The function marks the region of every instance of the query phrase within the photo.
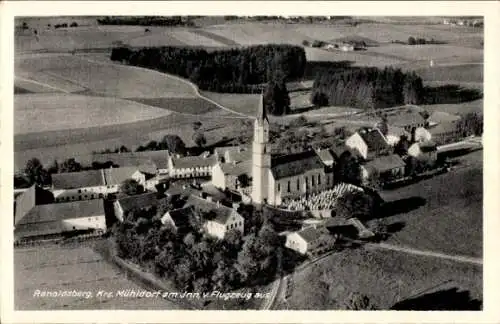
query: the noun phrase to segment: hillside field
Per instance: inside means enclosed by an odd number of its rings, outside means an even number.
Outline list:
[[[28,94],[14,97],[15,110],[14,127],[14,134],[21,134],[94,127],[122,124],[168,116],[172,112],[166,109],[157,108],[126,100],[116,98],[75,95],[69,94]]]
[[[15,249],[14,254],[14,303],[16,310],[69,310],[100,309],[133,310],[137,309],[152,310],[179,309],[177,305],[160,298],[105,298],[95,296],[99,290],[114,292],[127,289],[140,290],[144,289],[126,277],[126,274],[112,266],[88,246],[75,247],[49,246]],[[43,291],[72,290],[90,292],[94,295],[90,298],[76,297],[37,297],[33,295],[37,289]]]

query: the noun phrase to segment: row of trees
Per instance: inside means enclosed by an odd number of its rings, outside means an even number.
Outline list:
[[[424,90],[422,79],[413,72],[409,73],[403,73],[401,69],[387,68],[382,70],[377,68],[361,68],[359,69],[343,71],[326,71],[318,75],[314,82],[311,97],[312,103],[317,106],[322,106],[333,105],[355,107],[369,109],[391,107],[406,104],[418,104],[423,100]]]
[[[262,91],[262,85],[271,81],[282,80],[286,81],[298,79],[303,76],[306,65],[305,51],[302,47],[289,45],[274,45],[259,45],[236,49],[209,51],[200,48],[178,47],[156,47],[133,49],[126,47],[119,47],[112,49],[111,60],[124,62],[131,65],[149,68],[176,75],[188,79],[197,84],[200,89],[209,91],[235,93],[253,93]]]
[[[275,276],[277,265],[277,256],[276,251],[279,245],[278,236],[271,226],[267,224],[252,227],[249,234],[244,239],[238,231],[229,231],[226,235],[224,240],[217,240],[202,234],[196,222],[192,222],[190,231],[184,235],[177,234],[170,227],[162,225],[159,216],[172,206],[166,206],[157,210],[153,208],[148,210],[137,210],[127,215],[125,222],[118,224],[114,230],[119,256],[148,267],[158,275],[175,283],[178,289],[186,291],[194,291],[227,290],[241,287],[245,285],[253,285],[266,282]],[[247,216],[251,209],[245,208],[243,215]],[[200,218],[207,217],[201,213],[194,218]],[[252,217],[244,219],[252,222]]]
[[[148,26],[195,26],[190,17],[174,16],[169,17],[161,16],[133,16],[129,17],[117,16],[107,16],[102,18],[97,19],[98,24],[103,25],[125,25]]]

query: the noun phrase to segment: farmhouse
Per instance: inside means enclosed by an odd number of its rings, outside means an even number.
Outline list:
[[[230,146],[226,147],[221,147],[215,148],[214,153],[217,160],[223,163],[230,163],[246,161],[250,160],[252,156],[251,148],[244,146]]]
[[[405,163],[399,156],[395,154],[380,156],[376,158],[361,165],[361,173],[363,181],[367,181],[372,175],[377,174],[382,180],[386,181],[395,179],[400,178],[404,176]]]
[[[208,218],[202,220],[203,224],[203,228],[206,233],[219,239],[223,239],[227,232],[231,230],[235,230],[244,233],[244,219],[237,211],[232,208],[192,195],[191,195],[186,202],[185,207],[192,207],[194,211],[200,214],[205,214]]]
[[[16,219],[14,233],[15,240],[24,239],[33,239],[53,237],[67,232],[89,230],[106,231],[106,220],[104,208],[104,204],[102,199],[93,199],[95,200],[77,201],[63,203],[39,205],[34,207],[20,219]]]
[[[402,128],[406,131],[409,132],[419,127],[426,127],[426,119],[415,108],[409,108],[403,111],[398,111],[395,113],[387,115],[387,121],[389,125]]]
[[[177,209],[166,212],[164,216],[161,219],[162,224],[168,225],[177,233],[186,233],[190,227],[190,221],[194,216],[194,211],[193,207],[187,207],[183,208]]]
[[[157,151],[130,152],[112,153],[96,153],[92,155],[92,162],[104,163],[111,162],[121,167],[135,167],[145,174],[153,174],[166,175],[169,173],[168,168],[168,162],[170,155],[168,150],[161,150]]]
[[[21,219],[35,207],[35,206],[45,204],[53,203],[54,199],[53,194],[49,191],[43,189],[36,185],[34,185],[29,188],[15,197],[14,204],[14,223]]]
[[[331,168],[332,167],[333,167],[335,163],[335,159],[333,154],[327,149],[317,149],[316,152],[318,156],[324,165]]]
[[[134,179],[144,186],[145,184],[145,175],[139,171],[136,167],[126,167],[122,168],[115,168],[77,172],[62,173],[52,175],[52,190],[56,202],[93,199],[102,198],[106,197],[110,194],[118,192],[120,184],[127,179]]]
[[[378,128],[362,128],[357,132],[350,136],[346,141],[346,145],[350,148],[356,150],[361,156],[365,160],[369,160],[373,159],[378,156],[382,155],[386,155],[390,153],[391,149],[389,145],[383,135]]]
[[[216,164],[216,159],[215,155],[209,155],[205,153],[199,156],[195,156],[177,157],[170,156],[168,165],[170,177],[175,178],[186,178],[205,177],[209,177],[212,171],[212,167]]]
[[[157,193],[145,193],[137,195],[128,196],[118,199],[113,203],[113,207],[115,216],[119,221],[123,222],[126,215],[130,212],[134,210],[154,208],[158,206],[159,202],[157,198]]]
[[[309,226],[299,231],[293,232],[286,235],[285,247],[293,250],[299,253],[304,254],[312,253],[314,250],[319,248],[323,242],[322,235],[330,235],[325,228],[318,229],[313,226]]]
[[[223,190],[230,189],[228,190],[238,191],[239,189],[248,187],[250,183],[252,168],[252,160],[251,159],[239,162],[225,163],[218,162],[212,169],[212,183],[214,186]]]
[[[453,122],[443,122],[435,126],[427,128],[430,134],[431,138],[437,145],[441,145],[450,143],[455,142],[459,140],[461,136],[461,132],[459,130],[457,123]]]
[[[389,145],[393,146],[397,144],[400,140],[401,136],[407,136],[407,138],[410,138],[410,133],[405,130],[404,128],[392,126],[388,126],[388,131],[385,137]]]

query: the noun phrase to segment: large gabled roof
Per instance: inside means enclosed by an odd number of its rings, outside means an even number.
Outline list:
[[[52,184],[54,189],[71,189],[88,187],[92,187],[103,186],[107,184],[105,179],[103,170],[89,170],[87,171],[75,172],[61,173],[52,175]]]
[[[176,158],[177,157],[172,157],[172,163],[174,168],[179,168],[183,169],[186,168],[207,167],[215,165],[216,161],[214,154],[206,157],[202,156],[188,156]]]
[[[153,206],[157,206],[159,202],[157,197],[158,193],[145,193],[137,195],[129,196],[116,200],[122,209],[124,213],[135,209],[148,208]]]
[[[190,219],[193,215],[194,211],[193,207],[188,206],[190,207],[186,207],[172,210],[167,212],[170,217],[174,223],[176,227],[188,227],[190,224]]]
[[[386,149],[390,148],[389,147],[389,145],[381,132],[376,128],[372,128],[374,129],[362,129],[358,131],[359,136],[361,137],[366,144],[368,148],[368,150],[373,151],[378,151]]]
[[[306,171],[320,169],[324,169],[324,165],[320,158],[316,153],[317,152],[311,150],[298,153],[282,155],[273,157],[271,163],[271,171],[275,179],[279,179],[294,176],[305,173]]]
[[[379,172],[384,172],[397,168],[404,167],[405,165],[404,161],[397,155],[395,154],[391,154],[393,155],[380,156],[370,161],[363,165],[368,169],[374,169],[378,171]]]
[[[121,167],[119,168],[115,168],[105,169],[103,170],[105,179],[106,181],[106,185],[118,185],[125,181],[125,180],[130,179],[133,175],[135,173],[138,171],[138,167]]]

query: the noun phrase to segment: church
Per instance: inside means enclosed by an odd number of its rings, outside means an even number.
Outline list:
[[[332,167],[326,165],[314,150],[291,154],[272,155],[269,139],[270,126],[268,116],[261,97],[254,125],[253,141],[251,151],[251,161],[246,161],[235,163],[230,167],[220,162],[215,166],[212,180],[213,184],[223,189],[235,189],[227,185],[227,179],[231,179],[230,170],[238,170],[240,174],[247,174],[250,184],[248,192],[253,203],[260,204],[280,205],[285,199],[295,199],[305,195],[320,192],[332,188],[334,184]],[[237,190],[242,188],[237,185],[238,177],[234,177]],[[227,172],[223,172],[226,168]]]

